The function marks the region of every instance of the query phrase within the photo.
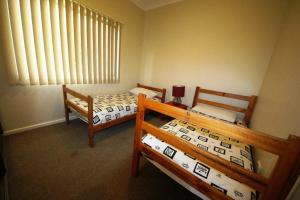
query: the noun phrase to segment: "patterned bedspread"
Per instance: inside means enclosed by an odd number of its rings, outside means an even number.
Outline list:
[[[93,121],[94,125],[102,124],[107,122],[113,120],[129,115],[133,114],[137,112],[137,96],[132,94],[129,92],[124,92],[126,93],[115,94],[111,94],[99,95],[93,98],[94,99],[93,106]],[[79,106],[83,109],[87,111],[88,109],[88,105],[86,101],[83,101],[77,98],[74,98],[69,100]],[[87,122],[87,119],[81,115],[78,116],[83,120]],[[160,101],[159,99],[155,98],[153,100]]]
[[[228,138],[204,128],[198,127],[176,119],[160,127],[165,131],[186,140],[194,145],[231,162],[247,169],[253,171],[252,161],[252,157],[249,145],[241,143],[239,141]],[[249,200],[256,199],[256,191],[244,184],[230,178],[224,174],[199,161],[195,158],[162,141],[150,134],[146,134],[143,139],[142,142],[173,161],[192,174],[228,195],[229,196],[234,199],[245,199]]]

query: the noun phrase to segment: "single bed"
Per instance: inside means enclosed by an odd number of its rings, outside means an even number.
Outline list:
[[[110,94],[98,95],[94,97],[84,95],[69,88],[63,85],[63,95],[64,99],[65,113],[66,123],[70,124],[69,123],[69,113],[73,112],[81,119],[88,124],[88,144],[92,147],[94,144],[94,136],[98,131],[135,118],[137,110],[137,93],[127,92],[116,94]],[[152,94],[150,98],[156,101],[163,102],[165,101],[166,89],[157,88],[144,85],[141,84],[137,84],[137,88],[131,91],[138,92],[147,92]],[[72,98],[68,98],[68,94],[72,96]]]
[[[143,155],[151,162],[175,180],[194,193],[203,199],[282,199],[289,189],[285,184],[290,181],[291,175],[298,171],[295,167],[298,163],[297,159],[300,151],[300,138],[295,136],[291,136],[286,140],[273,137],[266,134],[251,130],[244,126],[240,126],[202,115],[189,111],[187,111],[146,99],[140,94],[138,104],[138,109],[132,166],[132,175],[136,177],[138,169],[140,156]],[[254,172],[251,151],[251,145],[280,156],[271,177],[267,178],[260,175]],[[144,121],[144,111],[147,109],[153,110],[176,119],[158,128],[149,123]],[[245,121],[249,122],[250,118]]]

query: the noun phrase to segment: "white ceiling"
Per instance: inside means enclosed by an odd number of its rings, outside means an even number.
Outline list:
[[[130,0],[140,8],[146,11],[147,10],[148,10],[164,6],[170,4],[175,3],[180,1],[184,1],[182,0]]]

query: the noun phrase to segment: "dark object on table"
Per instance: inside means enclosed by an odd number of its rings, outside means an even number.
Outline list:
[[[182,97],[184,97],[185,91],[185,86],[181,85],[174,85],[172,91],[172,96],[174,97],[173,102],[176,103],[180,104],[182,103],[181,98]]]

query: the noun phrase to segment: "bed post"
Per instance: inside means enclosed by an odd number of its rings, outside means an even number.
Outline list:
[[[142,135],[142,123],[144,120],[145,109],[144,108],[144,101],[146,98],[146,96],[142,94],[139,94],[138,99],[138,111],[136,117],[136,125],[134,141],[133,150],[133,157],[132,162],[131,175],[135,177],[137,176],[139,164],[140,157],[141,155],[140,150],[140,146]]]
[[[88,143],[90,147],[93,147],[94,145],[94,138],[93,121],[93,98],[90,96],[88,96]]]
[[[196,106],[198,101],[200,91],[200,87],[198,86],[197,85],[196,89],[193,101],[193,103],[192,107]]]
[[[164,103],[165,102],[166,92],[166,88],[163,88],[162,93],[162,97],[161,102]]]
[[[253,113],[257,98],[257,96],[254,96],[254,95],[250,97],[249,102],[246,113],[245,114],[244,120],[247,125],[248,126]]]
[[[287,182],[292,179],[290,179],[289,175],[296,171],[298,172],[298,170],[294,168],[297,167],[297,163],[299,162],[297,159],[299,155],[300,151],[300,137],[290,135],[288,139],[288,144],[286,148],[284,153],[280,156],[274,169],[273,170],[270,180],[270,183],[265,193],[263,194],[262,199],[285,199],[288,193],[286,190],[290,183]],[[291,180],[294,181],[296,181],[296,179]]]
[[[64,85],[66,84],[62,85],[63,93],[63,99],[64,105],[65,117],[66,123],[69,124],[69,109],[67,103],[67,96],[66,89],[66,85]]]

